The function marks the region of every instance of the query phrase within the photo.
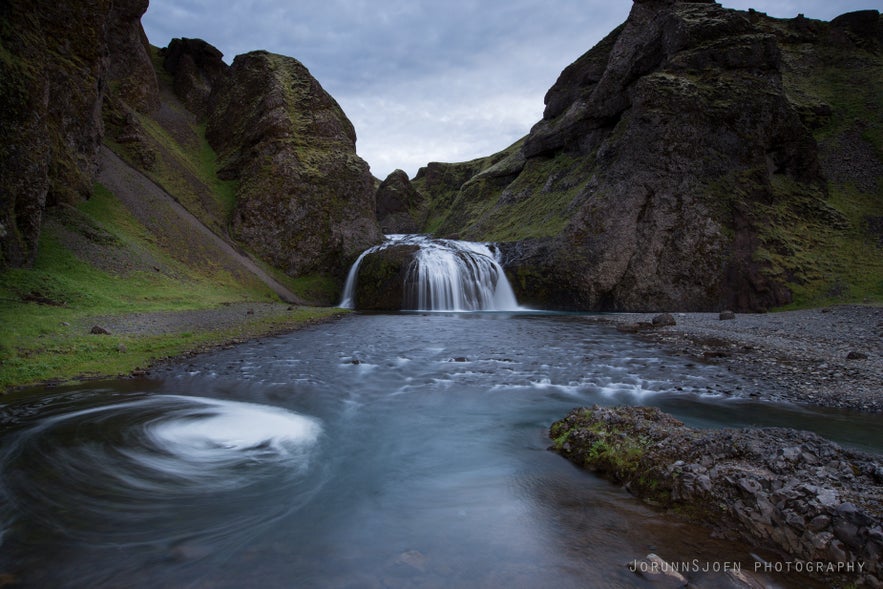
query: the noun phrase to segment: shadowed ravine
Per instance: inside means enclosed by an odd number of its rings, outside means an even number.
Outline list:
[[[547,427],[575,406],[622,403],[657,405],[694,425],[790,425],[811,429],[852,446],[881,451],[880,416],[805,409],[747,401],[757,387],[714,366],[689,363],[579,315],[507,313],[355,315],[287,335],[231,348],[156,371],[150,379],[101,382],[7,398],[3,407],[0,570],[26,587],[264,587],[559,586],[650,586],[625,565],[654,551],[665,559],[738,562],[753,572],[753,547],[711,540],[706,529],[690,527],[641,504],[620,488],[576,468],[548,449]],[[698,587],[734,587],[722,573],[695,571],[687,576]],[[773,574],[766,579],[782,587],[813,587],[813,583],[794,575]]]

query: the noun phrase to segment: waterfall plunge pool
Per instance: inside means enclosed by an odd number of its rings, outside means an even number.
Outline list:
[[[522,313],[355,314],[334,322],[208,354],[153,371],[150,377],[27,391],[3,397],[0,420],[0,575],[25,587],[241,588],[338,587],[651,587],[626,565],[653,551],[668,561],[737,562],[752,572],[754,547],[710,539],[708,532],[660,514],[613,485],[548,451],[547,427],[574,407],[596,404],[654,404],[695,426],[783,425],[813,430],[842,443],[878,452],[883,448],[883,417],[748,401],[757,386],[714,366],[695,365],[584,316]],[[686,574],[696,587],[735,587],[721,572],[697,570]],[[819,587],[794,573],[760,576],[770,587]]]

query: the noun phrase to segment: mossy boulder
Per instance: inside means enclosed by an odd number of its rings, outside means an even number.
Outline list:
[[[862,562],[866,565],[847,581],[878,584],[882,574],[879,556],[883,550],[883,537],[878,533],[883,519],[883,469],[879,457],[843,448],[812,433],[783,428],[754,428],[703,430],[691,428],[655,407],[603,407],[577,408],[551,426],[552,449],[582,467],[593,470],[621,484],[638,497],[673,513],[711,527],[715,533],[781,554],[783,559],[835,564],[830,570],[820,566],[815,572],[830,582],[836,578],[837,562]]]
[[[414,262],[414,257],[420,248],[415,245],[393,245],[365,255],[358,268],[354,300],[357,309],[372,311],[396,311],[407,307],[407,301],[405,300],[409,270]]]

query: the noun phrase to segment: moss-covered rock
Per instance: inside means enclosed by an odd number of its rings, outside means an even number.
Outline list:
[[[833,581],[837,562],[862,562],[867,564],[848,580],[878,583],[883,570],[878,563],[883,541],[877,531],[883,517],[883,470],[878,457],[844,449],[812,433],[782,428],[755,428],[704,430],[692,429],[655,407],[598,407],[576,409],[550,427],[553,449],[583,468],[594,470],[624,485],[630,492],[650,503],[713,528],[719,534],[783,554],[784,559],[836,564],[832,569],[817,568],[818,576]]]
[[[355,130],[338,104],[300,62],[293,58],[257,51],[235,57],[228,79],[217,93],[217,104],[208,120],[207,137],[219,154],[222,177],[239,181],[231,228],[234,236],[264,259],[294,277],[317,272],[343,275],[354,258],[366,248],[380,242],[382,237],[374,213],[374,180],[366,163],[355,154]]]
[[[414,256],[420,247],[413,245],[393,245],[368,254],[361,261],[356,279],[354,302],[357,309],[371,311],[396,311],[410,307],[406,304],[405,297],[409,269],[414,261]]]

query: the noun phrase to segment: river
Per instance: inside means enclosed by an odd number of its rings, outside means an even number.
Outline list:
[[[692,563],[685,575],[698,587],[734,587],[726,573],[709,569],[737,566],[754,575],[755,548],[710,538],[707,530],[682,523],[632,498],[627,492],[548,451],[547,427],[576,406],[618,403],[656,405],[695,426],[785,425],[811,429],[849,446],[883,452],[881,417],[754,402],[759,385],[715,367],[670,354],[584,315],[532,313],[410,313],[352,315],[285,335],[244,344],[157,369],[147,377],[26,391],[4,397],[0,409],[0,582],[23,587],[179,587],[202,588],[385,587],[642,587],[651,585],[626,565],[653,552],[667,560]],[[769,573],[758,578],[775,587],[814,587],[814,583],[796,575]]]

